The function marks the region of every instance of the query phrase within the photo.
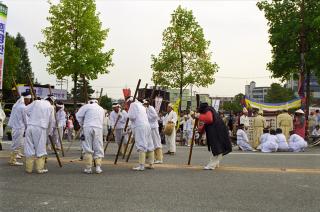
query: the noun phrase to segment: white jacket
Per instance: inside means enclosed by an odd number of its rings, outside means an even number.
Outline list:
[[[95,127],[101,129],[103,129],[104,117],[104,113],[105,115],[104,109],[96,103],[92,103],[94,104],[87,104],[81,107],[77,113],[76,112],[76,117],[80,125],[81,126],[85,128],[88,127]]]
[[[128,117],[128,113],[124,110],[120,110],[122,111],[119,111],[119,113],[117,113],[114,111],[111,112],[109,118],[110,123],[109,125],[113,127],[111,128],[119,129],[123,129],[125,127],[126,121]],[[118,121],[116,128],[115,126],[116,120],[117,120],[119,115],[121,116],[119,120]]]
[[[45,100],[35,100],[35,101],[27,106],[26,105],[25,111],[28,118],[28,125],[36,126],[47,129],[53,127],[54,121],[54,113],[53,108],[49,101]]]
[[[158,128],[159,126],[159,122],[158,124],[159,117],[154,107],[150,105],[150,106],[147,107],[146,110],[148,118],[149,123],[151,128],[153,129],[154,128]]]
[[[9,126],[14,129],[25,129],[27,125],[26,113],[25,112],[26,106],[24,102],[24,97],[22,97],[13,105],[12,109],[8,124],[8,126]]]
[[[148,116],[147,115],[146,108],[140,102],[136,100],[136,101],[131,103],[130,106],[128,113],[129,118],[131,122],[131,128],[133,129],[140,126],[149,126]]]
[[[177,120],[177,115],[175,111],[172,110],[171,112],[166,115],[164,119],[164,123],[163,124],[165,125],[170,121],[174,123],[175,125],[176,123],[178,119]]]

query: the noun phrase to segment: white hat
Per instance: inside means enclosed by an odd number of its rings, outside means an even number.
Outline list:
[[[143,99],[143,104],[149,104],[149,101],[147,99]]]
[[[294,112],[297,113],[304,114],[304,111],[301,109],[298,110]]]
[[[169,103],[168,106],[169,107],[173,108],[173,104],[171,103]]]
[[[127,98],[126,102],[130,102],[128,101],[133,102],[133,97],[131,96]]]
[[[243,111],[243,113],[247,113],[248,111],[244,106]]]
[[[259,110],[258,113],[258,114],[263,115],[263,110]]]

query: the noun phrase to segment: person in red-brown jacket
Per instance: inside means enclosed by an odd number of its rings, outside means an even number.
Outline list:
[[[210,106],[206,103],[201,103],[199,108],[199,112],[200,130],[205,131],[207,140],[208,150],[212,152],[209,163],[203,168],[206,170],[212,170],[218,167],[221,160],[223,156],[231,152],[232,150],[232,146],[230,141],[227,127],[214,108]]]

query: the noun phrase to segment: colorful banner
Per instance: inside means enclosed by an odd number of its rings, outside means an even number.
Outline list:
[[[292,109],[301,108],[301,100],[300,98],[292,100],[287,102],[281,103],[265,103],[259,102],[255,100],[245,97],[245,101],[247,109],[248,108],[256,108],[260,110],[268,111],[272,111],[287,110]]]
[[[52,94],[56,97],[57,100],[67,100],[67,90],[62,89],[50,89],[52,90]],[[34,87],[35,92],[37,97],[39,97],[43,99],[47,97],[50,93],[49,88],[38,87]],[[29,86],[19,85],[17,85],[17,87],[20,97],[22,93],[27,91],[30,92],[30,90],[31,90]]]
[[[163,98],[161,96],[157,96],[155,99],[155,109],[158,114],[159,114],[162,102]]]
[[[123,90],[124,99],[125,98],[126,98],[130,96],[131,96],[131,92],[130,88],[128,89],[129,88],[125,88],[121,90]]]
[[[5,35],[6,25],[7,13],[8,9],[7,6],[1,3],[0,4],[0,90],[2,90],[3,84],[3,70],[4,60],[5,42]]]

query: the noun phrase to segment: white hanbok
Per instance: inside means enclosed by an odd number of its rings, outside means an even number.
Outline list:
[[[146,108],[146,110],[147,114],[149,123],[151,128],[151,135],[153,143],[155,149],[162,148],[161,139],[159,132],[159,126],[158,122],[159,118],[157,113],[154,107],[150,105]]]
[[[260,150],[261,150],[261,145],[267,141],[268,137],[270,134],[271,133],[263,133],[260,138],[260,145],[256,148]]]
[[[307,146],[307,142],[300,136],[296,134],[292,134],[294,135],[291,135],[288,141],[289,151],[298,152],[304,151],[304,150]]]
[[[186,139],[187,143],[192,139],[193,127],[193,119],[189,116],[188,115],[188,119],[183,121],[183,137]]]
[[[278,148],[278,143],[276,135],[272,135],[270,134],[267,138],[265,142],[261,144],[261,152],[269,153],[270,152],[276,152]]]
[[[28,126],[26,131],[24,151],[27,158],[32,156],[41,157],[47,155],[46,148],[46,143],[48,135],[48,130],[51,129],[54,122],[54,113],[53,108],[49,101],[45,100],[36,100],[24,108],[28,119]]]
[[[85,139],[83,140],[82,141],[82,145],[83,151],[87,154],[92,154],[94,159],[102,158],[104,157],[103,142],[103,129],[104,115],[105,113],[103,108],[96,103],[91,103],[93,104],[87,104],[81,107],[77,113],[76,112],[76,117],[81,127],[82,126],[83,127],[83,131]]]
[[[128,113],[124,110],[122,110],[117,113],[114,111],[111,112],[109,118],[110,124],[115,130],[115,139],[116,143],[120,144],[120,142],[123,135],[124,137],[123,144],[126,144],[128,141],[128,134],[124,134],[124,130],[126,122],[128,117]],[[118,123],[117,120],[118,118],[119,118]],[[117,121],[117,126],[116,124],[115,126],[116,123]]]
[[[139,152],[149,152],[154,151],[154,147],[153,142],[151,136],[151,130],[147,115],[146,108],[140,102],[136,100],[136,101],[131,103],[130,106],[128,113],[129,118],[131,122],[131,127],[135,139],[135,143],[136,147]]]
[[[249,144],[249,140],[245,131],[241,129],[238,129],[237,132],[237,144],[240,148],[241,150],[246,151],[253,151],[253,149],[251,145]]]
[[[276,135],[278,140],[277,139],[278,143],[278,151],[288,151],[288,143],[287,143],[285,135],[282,133],[280,134],[278,134]]]
[[[165,136],[166,144],[169,152],[175,153],[176,151],[176,127],[174,127],[172,134],[170,136],[166,135]],[[178,119],[176,112],[172,110],[172,111],[165,116],[164,121],[164,126],[168,124],[169,122],[173,122],[175,126]]]
[[[3,126],[6,116],[2,108],[1,103],[0,105],[0,140],[2,140],[3,136]]]

